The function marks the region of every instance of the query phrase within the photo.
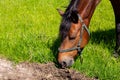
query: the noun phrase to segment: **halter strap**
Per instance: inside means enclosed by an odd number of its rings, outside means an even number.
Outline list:
[[[78,50],[78,54],[80,55],[82,50],[80,47],[82,41],[82,37],[84,29],[88,32],[88,33],[90,37],[90,32],[83,20],[81,16],[80,15],[79,13],[78,15],[79,19],[82,24],[82,28],[80,32],[80,38],[77,46],[75,47],[74,47],[67,49],[62,49],[58,48],[58,51],[61,52],[67,52],[75,50]]]
[[[81,16],[80,15],[79,13],[78,16],[78,17],[81,23],[82,23],[82,28],[84,26],[85,29],[88,33],[90,37],[90,32],[88,28],[84,22]]]

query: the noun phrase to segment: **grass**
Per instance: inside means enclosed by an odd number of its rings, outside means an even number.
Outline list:
[[[52,61],[56,62],[57,49],[60,43],[58,38],[59,26],[61,18],[57,11],[56,12],[56,8],[62,8],[62,10],[64,10],[63,6],[64,7],[68,4],[69,0],[59,0],[61,1],[53,0],[0,0],[0,57],[4,57],[17,63],[25,61],[34,62],[44,63]],[[93,77],[97,77],[101,80],[119,80],[120,78],[120,58],[116,59],[112,57],[111,56],[114,50],[115,44],[115,29],[114,24],[115,26],[114,19],[114,14],[110,3],[109,0],[102,0],[100,4],[98,5],[96,10],[92,18],[90,26],[91,38],[89,43],[85,48],[82,53],[83,61],[82,65],[78,58],[75,63],[71,68],[73,68],[89,76]]]

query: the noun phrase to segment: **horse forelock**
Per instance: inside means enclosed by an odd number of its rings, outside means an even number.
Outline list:
[[[80,0],[71,0],[70,3],[65,11],[64,15],[62,16],[62,20],[60,26],[60,34],[61,40],[64,40],[66,36],[67,36],[70,29],[71,25],[72,22],[70,17],[71,17],[72,12],[78,13],[77,12],[77,6]]]

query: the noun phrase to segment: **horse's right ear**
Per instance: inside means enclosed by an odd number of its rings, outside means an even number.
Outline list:
[[[64,12],[62,10],[58,9],[57,8],[58,13],[62,16],[64,15]]]

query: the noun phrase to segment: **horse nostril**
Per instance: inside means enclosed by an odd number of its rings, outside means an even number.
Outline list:
[[[61,64],[62,68],[66,68],[67,66],[67,64],[64,60]]]

